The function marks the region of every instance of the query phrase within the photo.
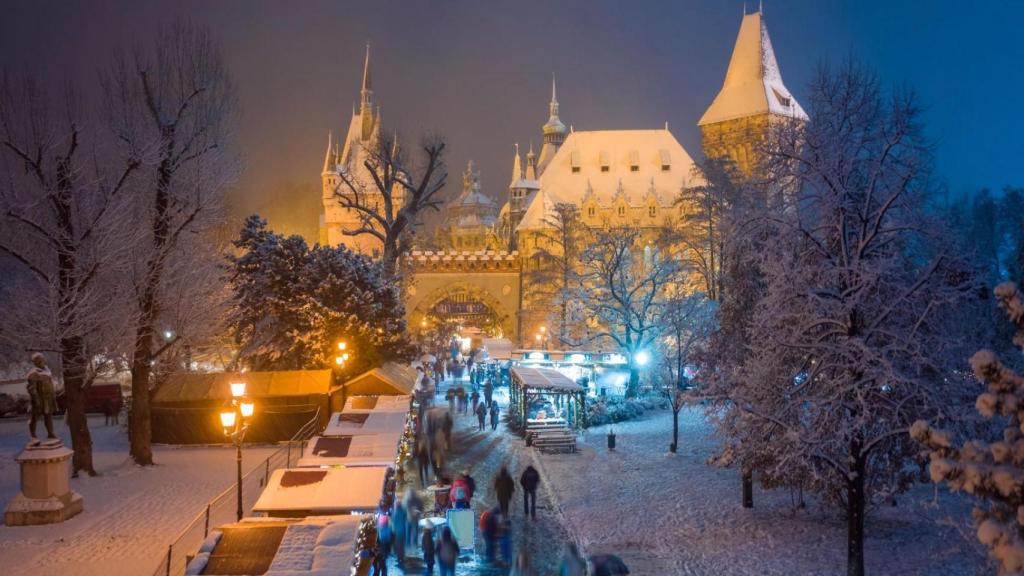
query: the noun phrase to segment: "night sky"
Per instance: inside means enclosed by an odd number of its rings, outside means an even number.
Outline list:
[[[261,210],[279,229],[314,234],[320,189],[319,176],[328,129],[343,130],[358,95],[364,45],[371,43],[375,100],[381,107],[386,129],[396,130],[410,146],[425,130],[441,133],[449,140],[450,196],[457,195],[465,162],[472,156],[482,171],[483,192],[504,202],[510,176],[513,144],[540,146],[540,127],[546,119],[552,72],[557,75],[562,120],[577,129],[656,128],[668,121],[672,132],[695,158],[701,153],[696,122],[720,86],[744,8],[742,1],[610,2],[386,2],[380,0],[359,2],[6,2],[0,22],[0,65],[16,70],[26,67],[57,83],[68,77],[94,86],[96,70],[117,47],[142,41],[158,26],[182,16],[210,27],[221,41],[237,86],[242,110],[237,142],[247,164],[231,202],[236,215]],[[806,101],[806,85],[820,63],[840,63],[851,54],[878,72],[885,85],[914,88],[925,106],[928,132],[937,145],[937,173],[954,194],[1024,183],[1024,123],[1019,106],[1024,99],[1024,45],[1017,35],[1024,2],[930,2],[770,0],[765,3],[765,17],[785,81],[797,98]]]

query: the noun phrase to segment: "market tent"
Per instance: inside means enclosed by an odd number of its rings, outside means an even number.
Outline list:
[[[318,436],[310,439],[305,455],[298,460],[298,466],[303,467],[363,466],[380,467],[394,467],[402,436],[401,432],[384,434],[329,436]]]
[[[333,413],[322,435],[327,436],[379,434],[384,433],[400,434],[404,432],[407,416],[406,412],[390,411],[367,411],[354,410]]]
[[[360,523],[367,516],[357,515],[319,516],[296,520],[249,519],[219,527],[211,532],[211,536],[189,564],[187,574],[227,575],[250,574],[263,574],[269,576],[302,574],[308,576],[336,576],[340,567],[350,565],[355,555],[355,543]]]
[[[363,373],[345,382],[342,387],[346,396],[358,395],[409,396],[422,375],[420,372],[410,366],[388,361],[381,366]]]
[[[276,517],[298,517],[367,511],[371,512],[376,509],[381,500],[388,468],[367,466],[323,469],[307,468],[280,469],[273,472],[266,487],[253,508],[254,512]]]
[[[411,396],[347,396],[342,413],[363,412],[400,412],[404,413],[408,412],[410,408]]]
[[[219,412],[229,405],[231,397],[230,384],[234,382],[246,382],[246,395],[256,400],[256,412],[245,438],[252,442],[271,442],[288,440],[305,424],[318,414],[326,423],[332,380],[332,370],[301,370],[291,371],[230,373],[198,373],[192,372],[173,374],[155,390],[151,398],[153,442],[176,444],[217,443],[226,441],[219,420]]]
[[[561,408],[565,422],[574,428],[586,427],[586,389],[555,369],[515,367],[510,370],[510,421],[514,427],[522,429],[527,425],[531,405],[544,397],[555,397],[557,404],[564,404]]]

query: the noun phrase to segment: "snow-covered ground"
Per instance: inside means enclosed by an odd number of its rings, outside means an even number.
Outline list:
[[[586,553],[614,553],[623,557],[635,575],[832,575],[845,573],[845,523],[835,511],[811,505],[804,511],[793,511],[788,491],[765,491],[755,486],[755,509],[749,510],[740,507],[740,484],[737,472],[710,467],[706,463],[715,444],[700,410],[686,409],[680,416],[680,450],[676,456],[667,455],[671,434],[671,412],[656,412],[642,420],[614,425],[618,449],[612,454],[606,450],[607,426],[589,429],[578,454],[537,456],[543,474],[569,531],[583,546]],[[933,504],[934,490],[924,485],[899,499],[898,506],[877,508],[868,517],[865,551],[868,574],[894,575],[962,575],[990,573],[975,546],[958,530],[969,517],[969,507],[962,499],[940,492],[938,505]]]
[[[161,446],[155,447],[156,466],[147,468],[135,466],[128,457],[127,437],[118,426],[104,426],[102,416],[89,418],[94,444],[94,462],[100,476],[71,479],[72,489],[83,495],[85,512],[61,524],[29,527],[0,527],[0,556],[4,576],[118,576],[150,576],[169,543],[190,520],[201,511],[202,506],[233,483],[235,472],[234,449],[219,447],[180,448]],[[27,424],[25,418],[0,420],[0,506],[5,507],[19,489],[19,467],[13,459],[27,440]],[[274,451],[275,447],[248,447],[244,453],[246,469],[254,467]],[[68,444],[67,427],[58,419],[55,427]]]

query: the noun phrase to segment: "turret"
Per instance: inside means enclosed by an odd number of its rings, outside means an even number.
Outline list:
[[[743,17],[739,32],[721,90],[698,123],[701,130],[704,153],[709,158],[728,157],[744,172],[749,173],[757,163],[755,152],[759,144],[765,137],[772,122],[788,119],[806,120],[806,114],[784,84],[761,11]]]
[[[543,143],[539,159],[538,174],[542,174],[547,165],[552,159],[565,139],[568,131],[566,127],[559,118],[559,104],[557,100],[555,77],[552,74],[552,91],[551,100],[549,104],[549,118],[542,128],[543,136]]]

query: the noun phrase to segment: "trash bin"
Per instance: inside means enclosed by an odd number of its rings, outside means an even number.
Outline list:
[[[607,444],[608,450],[613,451],[616,446],[616,436],[613,430],[610,430],[607,437]]]

